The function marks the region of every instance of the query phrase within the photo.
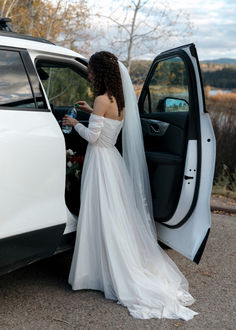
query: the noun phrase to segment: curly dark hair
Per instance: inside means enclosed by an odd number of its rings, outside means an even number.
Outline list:
[[[118,61],[117,57],[113,54],[109,52],[105,51],[102,51],[94,53],[90,58],[88,66],[90,71],[91,70],[94,77],[93,85],[93,89],[94,97],[107,93],[109,98],[112,103],[113,101],[112,97],[115,97],[118,107],[119,116],[124,107],[124,100],[122,84],[121,78]]]

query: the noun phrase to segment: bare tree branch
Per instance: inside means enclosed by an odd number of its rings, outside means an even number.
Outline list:
[[[138,2],[139,3],[135,4],[134,14],[132,20],[130,35],[130,41],[128,46],[127,63],[128,67],[128,71],[130,71],[131,63],[131,55],[133,44],[134,29],[135,27],[137,15],[140,8],[140,4],[141,0],[138,0]],[[133,1],[132,1],[133,3],[135,2]]]
[[[112,21],[113,22],[118,26],[126,30],[127,33],[131,33],[130,32],[126,26],[110,16],[108,16],[99,14],[96,16],[101,17],[103,17],[107,19]]]
[[[114,23],[112,28],[111,39],[109,43],[111,49],[115,50],[124,56],[129,70],[131,66],[132,60],[138,54],[154,53],[154,49],[153,45],[158,46],[161,40],[167,40],[176,38],[183,34],[189,34],[189,30],[191,30],[191,24],[188,16],[184,14],[183,10],[176,12],[172,10],[164,0],[161,0],[156,3],[151,0],[127,0],[124,6],[120,0],[120,6],[116,8],[123,9],[123,15],[120,14],[120,11],[113,10],[110,15],[105,15],[102,13],[97,14],[97,16],[106,19],[112,23]],[[106,32],[106,40],[110,37]],[[153,47],[149,47],[151,43]]]

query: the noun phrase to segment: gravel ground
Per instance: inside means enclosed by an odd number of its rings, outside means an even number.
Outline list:
[[[52,257],[1,277],[0,282],[1,297],[0,304],[0,329],[80,329],[159,329],[157,330],[178,328],[185,329],[212,329],[216,330],[235,329],[236,319],[235,307],[236,303],[235,263],[236,253],[235,241],[236,233],[236,217],[218,215],[212,214],[212,229],[205,252],[199,265],[193,263],[172,250],[167,251],[188,279],[190,286],[190,291],[197,300],[191,308],[199,313],[194,319],[189,321],[161,319],[141,320],[134,319],[130,316],[125,308],[111,301],[105,299],[101,292],[85,290],[73,292],[67,282],[72,253],[66,253]]]

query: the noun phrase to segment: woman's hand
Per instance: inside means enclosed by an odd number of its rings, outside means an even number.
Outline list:
[[[65,125],[70,126],[74,126],[78,123],[78,119],[77,121],[76,119],[71,117],[72,116],[66,115],[65,115],[62,120],[62,126],[67,126]]]
[[[79,109],[83,111],[88,113],[92,113],[93,111],[93,109],[88,105],[86,101],[78,101],[75,103],[79,105]]]

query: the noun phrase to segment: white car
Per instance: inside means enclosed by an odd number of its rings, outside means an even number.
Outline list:
[[[79,193],[82,162],[87,143],[74,131],[67,135],[62,132],[60,120],[78,99],[86,100],[91,104],[91,93],[90,84],[87,78],[87,59],[74,51],[57,46],[48,41],[42,39],[1,31],[0,36],[0,186],[0,275],[37,260],[73,247],[80,201]],[[198,263],[203,252],[211,226],[210,200],[215,160],[215,139],[209,115],[205,109],[203,89],[198,58],[194,43],[160,53],[154,60],[146,79],[139,100],[139,106],[152,192],[154,216],[157,224],[158,240]],[[78,110],[78,119],[85,124],[88,124],[89,114]],[[121,153],[121,133],[116,144]]]

